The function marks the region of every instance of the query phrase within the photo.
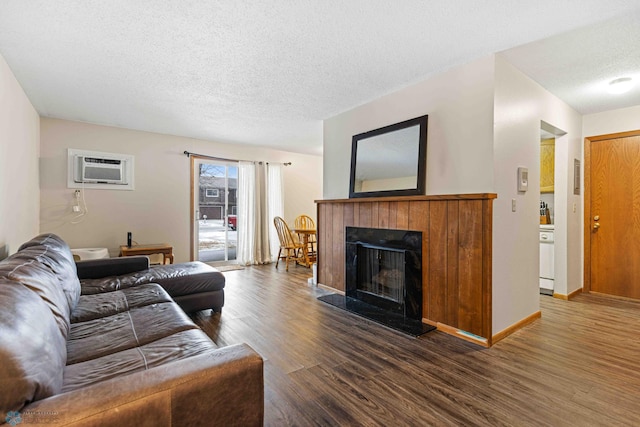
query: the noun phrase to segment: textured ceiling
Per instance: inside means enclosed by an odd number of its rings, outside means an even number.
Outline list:
[[[540,0],[533,2],[489,0],[347,0],[272,0],[268,1],[142,0],[1,0],[0,5],[0,54],[4,57],[40,115],[224,142],[265,145],[284,150],[320,154],[322,149],[322,120],[459,64],[490,54],[576,29],[578,36],[560,36],[504,53],[514,64],[583,113],[617,107],[589,97],[590,91],[580,86],[594,84],[582,65],[586,57],[604,58],[597,76],[599,80],[618,77],[620,57],[634,57],[623,65],[625,72],[638,73],[638,12],[640,4],[637,0]],[[613,31],[613,39],[590,39],[594,27]],[[598,23],[617,18],[624,22],[623,29]],[[615,44],[618,40],[632,44],[634,50]],[[635,36],[626,38],[624,29]],[[598,57],[596,50],[609,53]]]
[[[582,114],[588,114],[636,105],[640,105],[640,11],[626,13],[624,16],[531,43],[502,52],[506,59],[552,93],[562,99]],[[620,77],[633,77],[637,84],[625,95],[611,95],[607,90],[609,81]]]

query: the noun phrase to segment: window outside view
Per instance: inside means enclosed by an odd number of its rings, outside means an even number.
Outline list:
[[[237,244],[237,211],[238,167],[223,164],[201,163],[199,170],[198,236],[199,241],[198,248],[198,260],[205,262],[235,260]]]

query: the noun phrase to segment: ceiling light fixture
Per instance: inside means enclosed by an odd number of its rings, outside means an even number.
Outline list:
[[[630,77],[624,77],[618,78],[613,80],[609,82],[608,89],[609,93],[616,94],[620,94],[624,93],[628,91],[633,87],[634,83],[633,79]]]

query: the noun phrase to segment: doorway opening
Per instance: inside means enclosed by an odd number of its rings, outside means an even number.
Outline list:
[[[237,237],[238,230],[237,213],[238,165],[234,162],[227,162],[201,158],[194,158],[193,171],[192,199],[194,216],[192,218],[193,239],[194,245],[192,258],[203,262],[224,263],[236,261]]]
[[[540,294],[552,296],[557,293],[556,279],[555,275],[557,259],[555,248],[555,221],[556,195],[556,182],[561,183],[561,179],[556,179],[556,170],[555,163],[558,138],[567,133],[541,120],[540,131],[540,195],[539,264],[539,278]]]

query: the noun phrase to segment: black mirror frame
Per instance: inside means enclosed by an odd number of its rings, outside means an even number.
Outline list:
[[[408,120],[352,136],[351,168],[350,175],[349,198],[400,196],[424,195],[426,186],[426,158],[427,138],[428,114]],[[362,192],[355,192],[356,162],[357,156],[358,142],[364,139],[391,132],[414,126],[419,125],[419,152],[417,161],[418,167],[416,188],[408,189]]]

